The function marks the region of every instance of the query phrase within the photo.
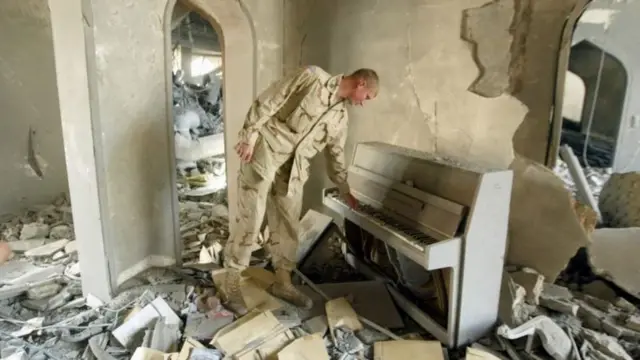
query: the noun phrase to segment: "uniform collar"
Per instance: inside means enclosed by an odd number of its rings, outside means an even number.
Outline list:
[[[332,77],[325,83],[322,89],[322,103],[326,106],[330,106],[334,104],[339,101],[338,95],[339,85],[344,75],[340,74]]]

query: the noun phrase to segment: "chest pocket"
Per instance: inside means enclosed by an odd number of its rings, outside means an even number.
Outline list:
[[[327,109],[320,101],[320,100],[316,93],[319,90],[313,89],[301,100],[299,105],[290,115],[286,120],[288,127],[293,131],[297,133],[303,133],[319,119]]]

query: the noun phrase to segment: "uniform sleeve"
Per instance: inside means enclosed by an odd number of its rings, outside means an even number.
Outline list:
[[[350,188],[347,181],[348,173],[346,166],[344,149],[347,136],[347,114],[345,111],[341,123],[341,125],[334,137],[329,138],[324,152],[326,157],[327,171],[330,179],[338,188],[341,194],[345,194],[350,193]]]
[[[307,67],[298,69],[296,72],[273,83],[265,91],[264,90],[252,104],[246,116],[244,125],[239,134],[239,139],[247,141],[253,135],[258,132],[263,125],[272,117],[274,116],[290,97],[293,94],[309,83],[314,79],[312,70]]]

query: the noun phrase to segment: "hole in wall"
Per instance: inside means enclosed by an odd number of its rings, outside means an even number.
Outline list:
[[[588,41],[581,41],[571,48],[568,73],[565,83],[565,92],[563,108],[563,128],[560,143],[570,145],[583,167],[600,168],[610,168],[613,164],[626,94],[627,82],[627,73],[622,63],[614,56],[605,50]]]
[[[171,39],[173,116],[178,194],[181,201],[211,202],[217,204],[227,204],[224,129],[223,86],[224,76],[222,63],[223,47],[220,35],[206,18],[197,11],[192,10],[185,1],[177,1],[173,11]]]

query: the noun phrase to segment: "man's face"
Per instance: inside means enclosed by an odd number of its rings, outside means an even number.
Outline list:
[[[362,106],[364,103],[366,101],[374,98],[375,96],[371,90],[367,88],[365,81],[360,81],[350,94],[349,99],[350,104],[353,105]]]

